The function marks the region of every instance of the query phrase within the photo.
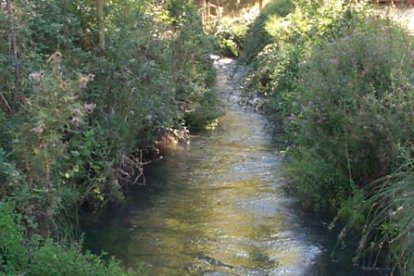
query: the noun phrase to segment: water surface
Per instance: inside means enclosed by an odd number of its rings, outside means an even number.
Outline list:
[[[353,254],[348,251],[338,264],[331,259],[329,253],[336,243],[335,235],[326,230],[327,220],[308,216],[302,212],[295,200],[285,193],[282,187],[284,182],[280,170],[281,157],[272,144],[272,136],[267,132],[265,118],[249,109],[238,106],[241,81],[245,69],[229,59],[219,59],[216,63],[219,75],[218,87],[227,103],[228,112],[221,118],[219,127],[215,130],[198,134],[187,147],[179,147],[171,152],[163,159],[147,168],[146,186],[134,188],[123,207],[107,211],[84,224],[87,248],[95,252],[105,251],[121,260],[125,265],[135,266],[138,260],[144,263],[151,275],[363,275],[362,271],[352,266],[349,261]]]

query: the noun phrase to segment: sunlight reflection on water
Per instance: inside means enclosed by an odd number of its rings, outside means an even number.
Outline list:
[[[147,170],[147,187],[132,192],[123,208],[98,216],[95,222],[90,222],[85,225],[87,247],[94,251],[106,250],[127,265],[134,266],[138,260],[145,263],[151,275],[328,275],[330,274],[308,273],[325,250],[319,232],[305,225],[295,201],[282,190],[283,179],[279,170],[280,159],[271,143],[271,136],[265,130],[266,121],[261,115],[242,108],[230,100],[227,114],[221,119],[219,128],[214,131],[201,133],[193,140],[188,148],[172,152],[162,161]],[[236,67],[235,62],[229,59],[217,59],[215,63],[219,73],[219,86],[225,99],[231,96],[238,98],[240,83],[244,70]]]

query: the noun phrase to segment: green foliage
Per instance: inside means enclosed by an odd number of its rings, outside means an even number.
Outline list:
[[[254,54],[252,62],[255,70],[248,79],[248,87],[253,91],[270,98],[269,103],[266,107],[268,111],[279,124],[283,123],[283,119],[295,110],[295,106],[291,106],[290,96],[289,93],[295,89],[296,79],[300,61],[306,57],[307,50],[320,43],[325,40],[331,40],[345,35],[364,22],[363,15],[364,6],[344,4],[340,1],[299,1],[292,12],[285,17],[271,16],[263,23],[262,30],[270,37],[262,51]]]
[[[13,213],[13,209],[11,205],[0,201],[0,272],[2,272],[10,275],[18,273],[20,267],[27,265],[29,259],[23,241],[23,229],[18,223],[19,217]]]
[[[10,129],[12,125],[12,121],[11,123],[7,118],[6,114],[4,114],[0,109],[0,148],[6,148],[9,146],[10,138]]]
[[[26,166],[21,167],[25,172],[30,182],[35,185],[52,185],[53,179],[53,169],[59,159],[64,152],[65,148],[65,132],[75,132],[80,130],[88,115],[85,106],[75,98],[78,93],[84,93],[78,81],[66,80],[61,77],[62,73],[60,69],[60,58],[57,57],[50,69],[44,72],[37,72],[29,75],[30,81],[29,85],[33,91],[25,100],[15,118],[22,121],[21,125],[14,132],[12,145],[14,158]],[[38,76],[39,80],[33,78]],[[44,183],[45,180],[50,183]]]
[[[21,8],[27,13],[33,15],[27,18],[27,24],[30,31],[27,35],[30,35],[31,44],[36,48],[36,50],[45,54],[52,52],[56,49],[63,49],[70,48],[73,42],[81,39],[80,35],[81,33],[76,31],[80,26],[80,19],[76,13],[76,4],[72,1],[57,1],[49,0],[47,1],[38,1],[28,4],[21,0]],[[43,42],[48,41],[48,43]]]
[[[2,146],[10,148],[12,159],[17,161],[16,166],[24,173],[31,188],[48,195],[48,204],[54,202],[54,195],[71,206],[88,201],[93,206],[98,206],[111,199],[110,194],[119,198],[121,187],[115,172],[116,167],[129,155],[133,155],[142,147],[151,146],[159,129],[177,127],[183,124],[185,111],[181,109],[183,102],[195,110],[199,105],[209,111],[204,121],[213,120],[213,114],[218,114],[205,98],[214,98],[215,91],[210,88],[215,83],[215,75],[209,56],[209,39],[203,33],[197,11],[186,1],[169,1],[160,14],[155,14],[149,3],[144,1],[109,2],[106,13],[108,30],[106,52],[97,54],[90,51],[97,42],[95,7],[86,1],[81,3],[48,1],[40,3],[27,3],[23,0],[15,5],[14,22],[20,28],[27,27],[25,32],[19,33],[22,37],[36,35],[30,42],[34,49],[30,50],[26,41],[17,37],[25,56],[21,62],[27,65],[20,68],[18,78],[13,78],[13,66],[7,69],[10,75],[6,83],[4,96],[1,107],[11,115],[1,115],[1,121],[12,123],[3,124]],[[25,13],[36,15],[25,21],[20,16]],[[55,48],[62,48],[61,52],[49,53]],[[20,91],[13,91],[11,87],[18,87]],[[5,47],[4,56],[9,57]],[[9,107],[9,102],[18,103]],[[67,36],[68,31],[73,37]]]
[[[220,100],[218,96],[216,91],[210,90],[205,93],[200,103],[194,110],[187,113],[186,116],[187,120],[192,123],[190,123],[190,128],[195,129],[206,127],[208,124],[213,122],[217,118],[224,115],[223,109],[224,109],[223,105]]]
[[[387,256],[388,263],[392,268],[392,273],[403,275],[412,275],[414,272],[414,255],[411,249],[414,247],[413,233],[414,219],[412,211],[410,210],[414,203],[412,194],[414,189],[413,168],[412,158],[410,158],[399,168],[386,177],[372,183],[368,188],[368,196],[365,201],[356,206],[370,210],[366,217],[367,224],[365,226],[358,250],[358,257],[378,254],[378,251],[383,251],[388,250],[382,254]],[[378,258],[371,258],[371,265],[376,265]]]
[[[79,248],[73,246],[67,249],[49,240],[46,240],[34,251],[29,270],[32,275],[94,275],[98,276],[103,275],[138,275],[141,273],[137,272],[127,271],[121,268],[117,261],[112,260],[106,265],[98,256],[88,253],[82,254]]]
[[[289,181],[288,186],[306,207],[314,210],[327,209],[337,211],[337,218],[348,220],[348,226],[340,233],[340,239],[355,226],[362,230],[362,237],[358,251],[358,256],[374,265],[385,260],[394,268],[393,272],[411,276],[414,265],[413,256],[409,249],[412,245],[412,196],[410,192],[412,180],[412,139],[414,132],[412,125],[413,88],[412,38],[389,21],[367,16],[366,6],[340,1],[296,1],[294,11],[285,17],[270,16],[261,24],[269,39],[260,53],[254,52],[247,58],[252,60],[253,71],[247,83],[250,90],[265,98],[265,112],[282,131],[278,136],[288,147],[284,170]]]
[[[371,254],[375,256],[372,262],[383,261],[382,252],[389,252],[388,260],[396,271],[409,274],[413,266],[413,260],[408,248],[411,241],[412,222],[410,214],[402,212],[400,216],[388,216],[398,209],[409,205],[412,197],[407,194],[409,188],[410,170],[401,174],[392,172],[404,162],[400,155],[401,147],[411,155],[414,130],[411,126],[412,116],[412,107],[414,102],[412,77],[414,72],[410,55],[412,51],[412,41],[404,31],[391,25],[387,26],[383,21],[370,19],[364,28],[357,28],[347,36],[315,46],[306,59],[300,66],[296,78],[294,91],[290,92],[291,99],[299,107],[285,122],[285,126],[290,126],[289,138],[293,140],[292,148],[288,153],[286,172],[291,181],[290,186],[298,197],[307,205],[326,208],[339,208],[338,216],[347,219],[351,225],[363,228],[363,235],[358,255]],[[364,190],[368,188],[369,198],[364,202]],[[385,187],[379,183],[386,181]],[[362,227],[366,221],[369,226]]]
[[[172,53],[174,58],[171,69],[173,73],[173,80],[176,85],[176,99],[181,106],[187,106],[181,109],[186,113],[199,113],[195,116],[185,114],[186,122],[190,127],[196,127],[202,124],[207,124],[216,118],[221,114],[220,106],[217,91],[211,88],[215,85],[216,75],[209,57],[211,50],[210,42],[208,37],[202,33],[202,28],[198,14],[194,7],[187,5],[182,16],[176,16],[181,22],[177,31],[177,37],[172,44]],[[200,112],[207,112],[201,116]]]
[[[340,161],[345,161],[345,167],[341,167],[341,163],[339,164],[332,162],[333,156],[338,153],[337,151],[331,152],[330,156],[320,156],[319,148],[314,149],[312,148],[298,147],[289,151],[289,158],[285,166],[284,172],[289,182],[289,187],[300,200],[304,206],[318,211],[329,208],[334,209],[338,207],[351,193],[352,187],[347,174],[346,159]]]
[[[75,247],[61,247],[58,243],[49,241],[49,236],[58,241],[67,236],[79,207],[98,208],[111,200],[118,201],[123,199],[124,185],[129,185],[143,169],[142,149],[155,147],[154,141],[161,130],[179,128],[183,125],[196,125],[207,124],[221,114],[216,90],[212,89],[215,82],[215,71],[209,58],[211,39],[203,33],[200,19],[196,9],[186,0],[161,1],[157,6],[146,0],[122,0],[106,1],[103,21],[105,32],[100,34],[95,1],[37,1],[17,0],[10,11],[0,4],[0,114],[0,201],[16,201],[16,211],[24,222],[13,228],[22,230],[23,239],[30,241],[34,233],[43,234],[43,242],[32,246],[31,269],[35,275],[75,274],[90,275],[119,275],[117,266],[100,269],[100,259],[89,254],[83,257]],[[9,269],[22,267],[11,254]],[[105,39],[105,50],[97,42],[103,34]],[[198,116],[186,116],[193,110]]]
[[[244,41],[248,31],[248,26],[251,22],[245,19],[238,19],[225,18],[219,25],[215,33],[215,37],[219,39],[219,43],[218,47],[221,54],[225,56],[234,57],[239,57],[244,46]]]
[[[268,32],[266,32],[265,28],[267,21],[271,18],[275,18],[284,17],[290,13],[294,8],[294,3],[290,0],[273,0],[265,6],[261,14],[253,23],[250,28],[245,40],[244,45],[243,56],[247,61],[251,61],[267,44],[271,43],[272,39]]]
[[[333,167],[338,180],[324,180],[326,175],[322,170],[315,178],[320,182],[314,189],[321,197],[315,202],[324,202],[336,199],[339,207],[342,199],[346,199],[352,183],[363,185],[387,174],[398,162],[398,145],[409,145],[414,129],[409,127],[411,119],[412,87],[410,79],[413,73],[411,60],[406,57],[412,48],[404,33],[395,28],[387,30],[393,34],[392,39],[387,36],[383,29],[373,26],[382,24],[375,21],[366,29],[359,31],[350,36],[316,47],[306,62],[300,67],[296,99],[301,107],[300,113],[295,116],[295,124],[300,126],[298,133],[293,137],[299,151],[317,153],[311,158],[315,164],[322,162]],[[295,178],[293,184],[299,192],[304,187],[312,187],[307,178],[299,179]],[[316,187],[330,185],[337,188],[322,192]],[[296,172],[305,168],[292,164]],[[345,193],[345,197],[337,192],[338,188]]]
[[[19,194],[18,193],[22,191],[19,191],[25,183],[24,177],[22,175],[13,164],[8,161],[6,155],[5,151],[0,147],[0,198],[5,198],[6,196]]]
[[[4,273],[7,275],[16,275],[22,273],[30,275],[139,275],[139,272],[132,273],[121,268],[119,264],[113,260],[110,261],[106,264],[97,256],[88,253],[82,254],[80,248],[73,245],[67,248],[64,246],[50,240],[38,237],[28,244],[24,236],[24,228],[21,224],[20,216],[15,213],[11,203],[0,202],[0,273]]]
[[[286,44],[282,47],[279,47],[275,44],[270,44],[258,55],[254,65],[257,69],[251,74],[247,80],[247,84],[248,90],[253,92],[266,99],[264,110],[268,116],[279,128],[283,128],[285,131],[281,132],[278,138],[278,142],[282,144],[288,144],[290,141],[290,137],[286,135],[296,130],[297,126],[294,123],[295,116],[300,108],[296,100],[293,91],[295,91],[297,83],[297,78],[300,62],[304,55],[306,48],[304,45],[296,44]]]

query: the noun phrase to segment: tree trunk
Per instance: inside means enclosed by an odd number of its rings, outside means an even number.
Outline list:
[[[97,15],[98,21],[99,42],[99,46],[100,50],[104,51],[105,49],[105,43],[104,24],[104,10],[105,0],[96,0]]]
[[[259,9],[261,10],[263,7],[263,0],[259,0]]]

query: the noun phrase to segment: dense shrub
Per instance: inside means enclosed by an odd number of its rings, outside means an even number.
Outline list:
[[[267,22],[270,18],[278,18],[283,17],[287,15],[293,10],[294,6],[293,2],[289,0],[273,0],[266,5],[260,15],[252,24],[247,35],[244,43],[243,58],[249,61],[253,58],[268,44],[272,42],[272,38],[269,33],[265,30],[265,26]]]
[[[16,274],[19,272],[19,268],[24,267],[29,261],[24,244],[23,233],[23,229],[17,222],[18,217],[13,213],[13,209],[10,205],[3,202],[0,202],[0,271],[7,274]]]
[[[399,156],[398,146],[410,144],[414,129],[409,126],[413,116],[411,109],[413,98],[411,77],[414,72],[411,59],[407,55],[411,50],[411,45],[403,31],[395,28],[384,31],[383,27],[378,28],[373,25],[384,25],[376,21],[365,28],[345,37],[314,48],[309,57],[300,67],[295,99],[301,108],[293,121],[299,128],[293,139],[297,146],[292,151],[289,172],[294,188],[303,200],[328,205],[340,206],[341,202],[351,195],[353,185],[362,186],[389,173],[398,164]],[[300,192],[311,189],[312,193]],[[313,193],[316,197],[308,196]]]
[[[412,198],[409,194],[412,168],[406,165],[402,171],[398,168],[411,160],[414,131],[412,124],[413,89],[412,38],[399,28],[387,25],[384,21],[373,20],[364,27],[345,37],[320,44],[309,53],[309,58],[302,62],[298,72],[296,89],[291,94],[300,108],[289,120],[294,131],[289,134],[294,144],[289,151],[286,166],[286,174],[290,181],[289,186],[304,204],[316,207],[339,209],[338,216],[347,219],[350,225],[361,227],[363,235],[359,250],[359,256],[366,254],[377,256],[388,254],[388,258],[383,259],[378,257],[366,258],[371,265],[380,260],[388,260],[388,264],[401,273],[408,273],[413,268],[413,260],[408,248],[412,243],[412,216],[404,209],[412,203]]]
[[[212,90],[210,92],[206,92],[201,100],[199,105],[195,107],[194,111],[188,113],[186,117],[189,122],[192,129],[199,129],[204,127],[213,122],[217,118],[223,115],[222,103],[218,97],[217,93]]]
[[[7,40],[6,31],[11,28],[16,31],[16,48],[20,51],[18,56],[11,55],[9,48],[1,46],[1,57],[10,61],[10,66],[3,67],[1,107],[3,111],[0,117],[2,124],[1,146],[11,152],[11,157],[20,171],[24,173],[31,188],[58,196],[60,189],[72,191],[67,194],[74,205],[88,202],[90,206],[99,206],[114,195],[118,198],[123,184],[134,175],[133,168],[141,170],[140,160],[134,163],[124,161],[138,159],[128,157],[135,155],[142,148],[150,147],[160,129],[180,127],[184,124],[191,125],[206,124],[220,114],[215,93],[211,88],[215,81],[215,74],[209,56],[209,39],[203,34],[201,22],[195,9],[186,1],[168,1],[158,14],[154,13],[151,4],[145,1],[131,1],[126,4],[116,1],[108,2],[106,13],[107,20],[106,49],[96,49],[98,37],[94,7],[85,2],[80,5],[70,2],[51,1],[27,4],[23,1],[14,3],[12,14],[6,9],[1,10],[1,19],[5,22],[0,33]],[[210,112],[204,117],[187,115],[201,109]],[[33,14],[31,18],[24,19],[21,14]],[[118,180],[120,169],[124,178]],[[118,168],[127,164],[132,168]]]
[[[137,0],[125,1],[105,1],[104,13],[99,15],[97,4],[104,1],[0,1],[0,169],[0,201],[15,201],[15,211],[22,220],[14,229],[21,229],[25,246],[35,234],[41,234],[44,243],[33,247],[33,274],[87,274],[100,265],[97,256],[79,256],[79,250],[71,247],[63,248],[58,243],[71,229],[78,207],[97,209],[108,201],[122,201],[125,185],[130,185],[143,172],[144,152],[158,152],[154,141],[162,130],[206,125],[221,114],[217,93],[213,88],[216,74],[209,56],[211,40],[203,33],[200,19],[196,9],[186,0],[156,1]],[[11,253],[8,269],[23,267]],[[110,265],[103,274],[112,274]],[[50,236],[58,242],[49,242]]]
[[[139,272],[133,272],[124,270],[113,259],[106,264],[98,257],[87,253],[83,255],[78,247],[72,245],[67,248],[55,242],[38,237],[29,242],[25,240],[24,233],[24,229],[20,224],[21,217],[13,212],[14,209],[10,203],[0,202],[0,271],[8,275],[15,275],[23,273],[30,275],[138,275]]]
[[[297,1],[294,10],[286,18],[270,17],[262,26],[270,38],[268,45],[252,59],[253,71],[248,80],[248,88],[255,94],[264,97],[265,111],[280,131],[277,136],[288,149],[284,168],[289,187],[305,206],[315,210],[332,210],[337,213],[337,218],[348,220],[348,226],[339,234],[342,239],[348,230],[357,227],[363,232],[357,255],[368,265],[375,265],[382,262],[393,267],[393,272],[411,276],[414,264],[411,252],[413,218],[410,212],[413,198],[410,192],[412,179],[412,139],[414,132],[412,125],[413,88],[412,38],[402,29],[393,25],[389,19],[383,20],[371,18],[365,6],[341,1]]]
[[[244,18],[224,18],[217,27],[217,29],[215,32],[215,37],[217,37],[219,42],[218,49],[222,55],[232,57],[239,57],[244,46],[244,42],[248,29],[249,24],[251,23],[248,17]]]
[[[266,19],[261,30],[266,33],[269,38],[266,46],[253,57],[252,64],[254,69],[248,80],[248,86],[250,91],[261,95],[269,99],[268,103],[265,108],[273,119],[279,124],[283,124],[284,118],[295,110],[289,95],[295,88],[297,75],[300,61],[305,58],[306,52],[315,45],[325,40],[331,40],[345,35],[364,22],[363,15],[364,5],[345,4],[340,1],[298,1],[291,13],[284,17],[273,16]],[[251,29],[251,35],[255,34]]]

